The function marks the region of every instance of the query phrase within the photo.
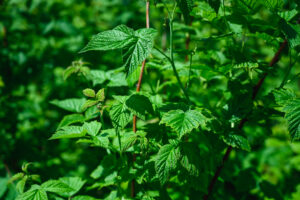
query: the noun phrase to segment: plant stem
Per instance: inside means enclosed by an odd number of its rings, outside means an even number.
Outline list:
[[[169,60],[171,64],[172,68],[178,83],[184,94],[186,99],[187,99],[188,103],[190,103],[190,100],[186,90],[185,89],[181,81],[176,68],[174,60],[173,45],[173,17],[171,17],[169,21],[170,35],[170,55]]]
[[[228,159],[233,147],[231,146],[229,146],[226,151],[225,155],[223,157],[221,165],[218,167],[209,185],[207,195],[205,195],[203,196],[203,200],[207,200],[213,191],[214,186],[217,181],[218,177],[219,177],[221,172],[224,167],[225,163]],[[271,67],[279,61],[280,54],[281,54],[283,50],[287,45],[287,40],[284,40],[280,47],[269,64],[270,68]],[[267,72],[265,73],[264,73],[262,77],[254,87],[253,90],[252,96],[252,100],[254,100],[256,98],[257,94],[263,83],[268,74]],[[240,123],[238,127],[240,129],[242,129],[244,125],[247,120],[248,119],[244,118],[240,121]]]
[[[138,83],[137,84],[136,91],[138,92],[140,91],[143,75],[144,70],[146,63],[146,59],[145,59],[142,64],[141,71],[139,77]],[[150,5],[149,0],[147,0],[146,3],[146,28],[150,28],[149,8]],[[135,197],[135,181],[134,178],[131,182],[131,197]],[[136,124],[137,120],[137,116],[135,114],[133,117],[133,132],[135,132],[137,131]],[[136,154],[133,154],[133,165],[136,160]]]

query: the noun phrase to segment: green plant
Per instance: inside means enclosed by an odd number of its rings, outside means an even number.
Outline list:
[[[299,58],[300,32],[298,23],[299,5],[298,1],[270,0],[261,1],[247,0],[215,1],[193,0],[177,0],[171,1],[157,0],[152,2],[146,1],[146,28],[132,29],[125,25],[118,25],[113,29],[103,31],[94,36],[80,52],[80,56],[84,57],[93,51],[112,54],[111,59],[117,59],[122,63],[112,69],[92,69],[92,65],[79,59],[64,71],[64,78],[71,82],[76,78],[88,86],[75,98],[51,101],[52,104],[68,112],[60,122],[56,131],[50,138],[50,143],[58,139],[65,141],[75,139],[77,144],[86,149],[93,148],[102,152],[97,159],[98,167],[90,172],[90,177],[69,176],[25,186],[24,177],[32,177],[27,170],[14,176],[11,181],[20,176],[21,180],[18,184],[18,200],[41,199],[131,199],[247,199],[251,198],[296,199],[300,191],[294,187],[300,183],[293,175],[284,181],[292,180],[295,185],[289,192],[279,181],[266,176],[264,162],[267,156],[258,159],[251,157],[253,149],[266,156],[270,151],[263,146],[273,146],[269,139],[276,138],[275,132],[284,132],[278,138],[287,138],[284,131],[276,129],[277,124],[282,124],[283,112],[287,120],[291,141],[300,140],[300,102],[296,92],[299,69]],[[286,150],[281,154],[287,157],[296,154],[288,173],[299,173],[299,142],[297,148],[288,143],[292,150],[274,141],[274,147],[281,147]],[[165,36],[168,40],[169,48],[161,41]],[[155,14],[152,19],[149,10],[151,5]],[[157,18],[164,19],[165,23],[156,23]],[[280,190],[276,189],[276,184],[281,186]]]

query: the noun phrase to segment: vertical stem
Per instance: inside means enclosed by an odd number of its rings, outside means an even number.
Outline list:
[[[136,91],[138,92],[140,91],[143,75],[144,70],[146,63],[146,59],[145,59],[142,64],[140,75],[139,74],[139,79],[137,84]],[[146,3],[146,28],[150,28],[149,8],[150,5],[149,0],[147,0]],[[135,197],[135,181],[134,178],[131,182],[131,197]],[[137,116],[133,116],[133,132],[136,132],[137,130],[136,124],[137,120]],[[136,154],[133,154],[133,164],[136,160]]]

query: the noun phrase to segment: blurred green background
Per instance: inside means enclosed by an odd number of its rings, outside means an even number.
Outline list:
[[[43,180],[65,176],[78,176],[89,179],[89,174],[99,165],[99,159],[105,151],[76,144],[72,140],[51,141],[47,140],[55,131],[60,120],[65,113],[48,102],[53,99],[61,99],[77,97],[82,97],[82,90],[90,85],[78,77],[73,77],[70,82],[63,79],[63,72],[73,61],[81,58],[78,52],[89,40],[91,36],[101,31],[110,29],[120,24],[124,24],[135,29],[145,26],[145,8],[143,0],[0,0],[0,186],[13,174],[20,171],[23,163],[32,162],[31,172],[41,175]],[[254,133],[255,144],[251,153],[240,151],[234,152],[232,156],[237,158],[233,164],[228,166],[228,171],[233,171],[235,179],[234,184],[245,186],[238,193],[249,192],[255,188],[256,180],[266,180],[264,188],[275,187],[269,183],[276,185],[279,196],[284,195],[287,199],[300,200],[300,142],[290,142],[285,120],[276,118],[273,123],[271,130],[247,124],[245,131],[250,137]],[[94,52],[84,56],[84,61],[89,62],[90,69],[100,69],[104,70],[118,68],[121,62],[121,57],[117,59],[119,52]],[[273,74],[274,78],[267,79],[266,92],[279,84],[282,79],[285,69],[283,64],[279,64],[280,68],[277,74]],[[164,17],[158,8],[151,10],[152,26],[158,29],[163,29]],[[265,50],[269,61],[272,56],[272,52],[262,46],[260,50]],[[300,72],[298,64],[291,73],[296,74]],[[7,200],[14,199],[13,189],[10,195],[6,195]],[[290,86],[299,92],[299,83]],[[225,186],[228,192],[234,187],[230,184]],[[285,56],[282,62],[289,63],[289,57]]]

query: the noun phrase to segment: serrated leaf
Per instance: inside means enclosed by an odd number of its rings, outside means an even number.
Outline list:
[[[151,51],[153,46],[153,41],[156,34],[156,30],[149,28],[147,29],[143,28],[145,29],[140,29],[136,31],[135,32],[135,38],[136,38],[135,42],[131,45],[126,47],[122,50],[122,54],[125,70],[127,74],[127,75],[131,74],[135,71],[139,64],[140,64],[146,59],[148,55]]]
[[[278,15],[282,18],[288,22],[289,21],[295,17],[298,13],[296,9],[291,10],[282,12],[278,12]]]
[[[16,200],[48,200],[48,198],[45,190],[44,189],[37,185],[33,185],[30,190],[26,191],[28,192],[23,193],[18,196],[17,196]]]
[[[125,103],[127,98],[127,97],[120,96],[118,97],[115,96],[116,99],[117,97],[118,102],[112,106],[109,113],[114,127],[119,127],[123,128],[128,124],[131,119],[131,114],[129,110],[127,108]]]
[[[293,90],[289,89],[278,89],[276,90],[273,91],[274,98],[275,96],[275,101],[277,104],[282,106],[286,104],[291,100],[296,98],[296,96]]]
[[[99,101],[103,102],[105,98],[105,93],[103,92],[105,92],[104,88],[103,88],[99,90],[96,95],[96,99]]]
[[[77,126],[65,126],[67,127],[63,127],[57,131],[49,138],[51,140],[56,139],[71,138],[75,138],[82,137],[86,135],[86,130],[83,129],[83,127]]]
[[[170,127],[178,133],[180,137],[181,137],[187,133],[191,132],[194,128],[198,128],[201,124],[205,124],[207,120],[205,116],[198,110],[188,110],[184,112],[183,110],[171,110],[163,115],[162,119],[160,123],[161,124],[165,124]]]
[[[83,187],[86,182],[87,181],[83,180],[79,177],[62,177],[64,178],[60,178],[59,181],[60,181],[66,185],[69,185],[67,186],[73,190],[66,192],[65,192],[61,195],[64,196],[69,197],[74,195],[75,194]]]
[[[91,121],[93,122],[85,122],[83,126],[83,130],[84,128],[87,132],[87,134],[94,136],[96,136],[99,132],[101,128],[102,124],[101,123],[96,121]]]
[[[146,59],[152,48],[153,44],[153,40],[156,33],[155,29],[140,29],[136,31],[124,25],[120,25],[112,30],[102,32],[93,37],[86,47],[79,52],[81,53],[92,50],[103,50],[103,51],[107,50],[122,49],[123,59],[124,65],[127,75],[132,73],[138,66],[142,61]]]
[[[293,48],[299,45],[300,45],[300,26],[298,25],[296,25],[290,24],[283,20],[280,21],[280,26],[282,30],[283,33],[287,39],[291,48]]]
[[[186,24],[189,24],[191,20],[190,13],[191,12],[193,8],[194,2],[193,0],[176,0],[178,3],[180,9],[184,17],[184,20]]]
[[[81,123],[85,121],[85,117],[83,115],[79,114],[72,114],[68,115],[64,116],[64,117],[58,126],[57,130],[58,129],[62,127],[70,125],[76,123]]]
[[[149,99],[149,98],[144,95],[140,94],[132,94],[126,101],[126,105],[129,110],[135,115],[144,120],[145,120],[146,113],[151,113],[153,112],[153,108],[151,103]]]
[[[176,145],[174,144],[169,144],[162,146],[157,155],[155,162],[155,169],[160,181],[162,185],[165,184],[171,174],[169,173],[177,167],[177,163],[180,158],[180,152]]]
[[[215,11],[214,10],[208,3],[204,2],[199,2],[198,6],[193,10],[194,15],[199,16],[203,19],[209,21],[211,21],[217,16]]]
[[[231,134],[227,135],[221,138],[223,139],[223,140],[226,144],[235,148],[238,148],[246,151],[250,151],[251,149],[250,145],[249,144],[247,139],[242,136],[238,135]]]
[[[88,88],[83,90],[83,94],[88,97],[91,97],[92,98],[96,96],[95,91],[92,89]]]
[[[68,111],[75,112],[79,113],[83,111],[82,108],[83,104],[85,103],[85,99],[81,99],[71,98],[73,99],[58,100],[54,100],[50,102],[50,103],[59,107]]]
[[[73,191],[73,189],[71,188],[66,184],[58,180],[50,180],[45,182],[40,186],[44,189],[44,190],[48,192],[52,192],[60,195],[64,193]]]

